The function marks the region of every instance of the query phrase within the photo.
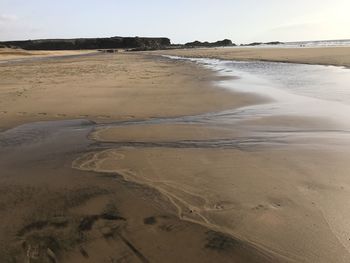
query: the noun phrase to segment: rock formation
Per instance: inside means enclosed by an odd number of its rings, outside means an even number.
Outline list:
[[[283,42],[275,41],[271,42],[265,42],[267,43],[259,42],[255,42],[247,44],[242,44],[239,46],[252,46],[267,45],[277,45],[284,44]]]
[[[117,48],[129,49],[148,50],[164,48],[170,45],[170,39],[166,38],[155,38],[133,37],[112,37],[110,38],[90,38],[68,39],[47,39],[37,40],[15,41],[0,42],[0,45],[11,46],[15,46],[27,50],[70,50],[93,49],[119,49]]]
[[[211,42],[202,42],[198,41],[190,42],[185,44],[186,47],[214,47],[231,46],[236,46],[232,41],[228,39],[225,39],[221,41]]]

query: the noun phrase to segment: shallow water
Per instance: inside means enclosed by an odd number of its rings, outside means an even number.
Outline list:
[[[340,67],[330,66],[268,62],[251,61],[247,62],[197,58],[185,58],[173,56],[165,56],[171,59],[176,59],[187,60],[199,64],[216,72],[220,76],[233,78],[214,83],[220,87],[238,92],[250,93],[270,99],[270,103],[267,103],[245,107],[236,110],[235,113],[241,112],[244,116],[245,120],[249,118],[279,116],[288,115],[301,117],[324,118],[336,125],[328,128],[335,129],[350,129],[350,69]]]

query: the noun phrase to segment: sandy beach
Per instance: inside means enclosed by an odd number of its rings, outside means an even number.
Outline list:
[[[285,115],[249,117],[249,107],[269,105],[274,99],[260,94],[228,89],[218,84],[228,80],[234,86],[240,83],[233,77],[226,77],[208,68],[187,60],[173,60],[160,55],[167,55],[232,60],[273,61],[299,63],[350,66],[350,48],[305,48],[299,49],[215,48],[145,52],[126,52],[114,54],[98,54],[74,57],[68,55],[37,60],[0,54],[0,60],[15,60],[0,64],[0,189],[0,259],[4,262],[260,262],[350,262],[350,230],[347,220],[350,191],[347,132],[339,133],[334,122],[314,116]],[[322,133],[331,129],[332,133]]]

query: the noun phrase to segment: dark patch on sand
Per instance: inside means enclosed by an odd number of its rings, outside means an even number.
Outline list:
[[[126,221],[126,219],[115,212],[111,211],[106,211],[99,215],[89,215],[82,218],[79,224],[78,229],[80,231],[90,231],[95,223],[96,222],[101,219],[106,220],[115,221],[119,220]]]
[[[109,203],[106,207],[104,211],[100,216],[101,219],[108,220],[121,220],[126,221],[126,219],[120,215],[120,214],[117,208],[113,203]]]
[[[79,250],[81,254],[84,258],[89,258],[89,256],[86,250],[82,247],[80,247]]]
[[[19,230],[17,234],[18,236],[22,236],[30,232],[35,231],[39,231],[47,227],[62,228],[67,226],[68,224],[68,219],[64,217],[55,217],[50,220],[42,220],[36,221],[24,226],[23,228]]]
[[[83,217],[78,227],[79,231],[87,231],[91,230],[94,223],[99,219],[99,215],[89,215],[84,217]]]
[[[149,225],[153,225],[157,223],[157,221],[155,217],[151,216],[151,217],[144,218],[144,224]]]
[[[25,226],[18,232],[18,236],[22,236],[27,233],[36,230],[40,230],[47,226],[48,225],[48,221],[38,221],[31,223]]]
[[[227,251],[231,250],[240,246],[242,246],[242,244],[238,241],[229,236],[222,233],[210,230],[206,233],[207,235],[207,242],[205,246],[206,248],[215,250],[220,251]]]

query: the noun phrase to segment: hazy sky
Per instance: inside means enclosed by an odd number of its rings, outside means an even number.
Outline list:
[[[350,39],[350,0],[186,0],[122,0],[26,0],[0,0],[0,40],[8,40],[46,38],[94,37],[115,36],[167,36],[175,43],[181,43],[194,40],[215,40],[229,38],[238,43],[258,41],[271,41],[278,40],[283,41],[306,40],[339,39]]]

